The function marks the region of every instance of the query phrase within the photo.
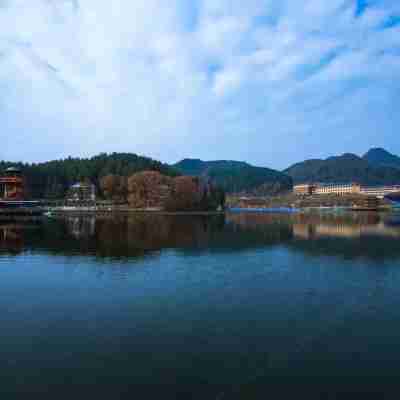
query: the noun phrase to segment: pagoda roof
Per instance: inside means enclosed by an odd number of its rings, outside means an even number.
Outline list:
[[[8,173],[21,173],[21,170],[19,168],[15,167],[10,167],[6,169],[5,172]]]

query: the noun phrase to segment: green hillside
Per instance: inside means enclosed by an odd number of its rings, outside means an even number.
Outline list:
[[[112,174],[124,176],[129,176],[137,172],[148,170],[158,171],[166,175],[175,176],[179,174],[177,171],[167,165],[146,157],[139,156],[135,154],[127,153],[119,153],[105,154],[106,153],[90,158],[72,158],[35,164],[15,163],[0,161],[0,173],[10,166],[17,166],[21,168],[28,181],[30,196],[38,199],[43,198],[54,199],[64,197],[66,191],[70,185],[78,181],[86,180],[90,181],[98,186],[100,178],[107,175]]]
[[[325,160],[319,159],[308,160],[294,165],[283,171],[293,178],[294,183],[315,182],[357,182],[364,185],[379,185],[386,184],[388,185],[400,183],[400,170],[392,167],[374,165],[365,159],[353,154],[348,153],[341,156],[331,157]]]
[[[244,193],[258,195],[272,194],[290,190],[292,186],[292,179],[281,172],[266,168],[256,167],[244,162],[232,161],[211,161],[207,162],[196,159],[186,159],[172,166],[185,175],[201,176],[210,178],[216,184],[229,193]]]
[[[367,161],[371,164],[377,166],[382,166],[395,168],[400,169],[400,157],[397,156],[381,148],[373,148],[366,153],[362,158]]]

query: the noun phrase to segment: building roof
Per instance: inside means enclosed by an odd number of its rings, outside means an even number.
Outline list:
[[[5,172],[8,173],[19,173],[22,171],[19,168],[15,167],[10,167],[6,169]]]

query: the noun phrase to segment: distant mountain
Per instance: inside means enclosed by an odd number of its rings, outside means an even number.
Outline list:
[[[367,161],[371,164],[377,166],[382,166],[396,168],[400,169],[400,157],[397,156],[389,152],[382,148],[373,148],[366,153],[362,158]]]
[[[354,154],[347,153],[341,156],[331,157],[325,160],[319,159],[307,160],[303,162],[295,164],[284,171],[285,173],[293,178],[294,183],[315,182],[357,182],[364,185],[400,184],[400,169],[384,166],[375,165],[367,160]]]
[[[244,162],[219,160],[221,161],[204,161],[197,159],[185,159],[172,166],[185,175],[200,176],[207,177],[224,189],[227,193],[245,193],[257,195],[262,195],[273,194],[292,189],[292,179],[288,176],[280,172],[268,168],[256,167]]]

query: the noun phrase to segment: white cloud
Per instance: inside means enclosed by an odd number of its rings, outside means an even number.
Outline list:
[[[307,149],[315,149],[324,155],[334,151],[363,149],[370,144],[387,145],[400,152],[400,142],[393,139],[394,128],[386,122],[383,108],[398,98],[400,29],[397,25],[384,29],[389,18],[400,11],[398,1],[376,1],[359,16],[355,16],[356,3],[351,0],[309,0],[301,2],[270,0],[196,0],[190,8],[186,0],[47,0],[8,0],[0,4],[0,115],[4,124],[0,134],[6,138],[0,156],[11,159],[44,159],[74,154],[88,155],[103,151],[135,151],[170,161],[188,156],[248,159],[257,163],[282,167],[287,163],[310,155]],[[364,135],[364,144],[354,143],[354,148],[346,148],[351,137],[359,139],[355,125],[356,118]],[[303,152],[295,155],[291,140],[302,143]],[[364,98],[363,103],[353,100],[360,92]],[[378,133],[375,127],[380,124],[386,128]],[[325,139],[334,133],[337,140]],[[351,105],[351,114],[344,112]]]

